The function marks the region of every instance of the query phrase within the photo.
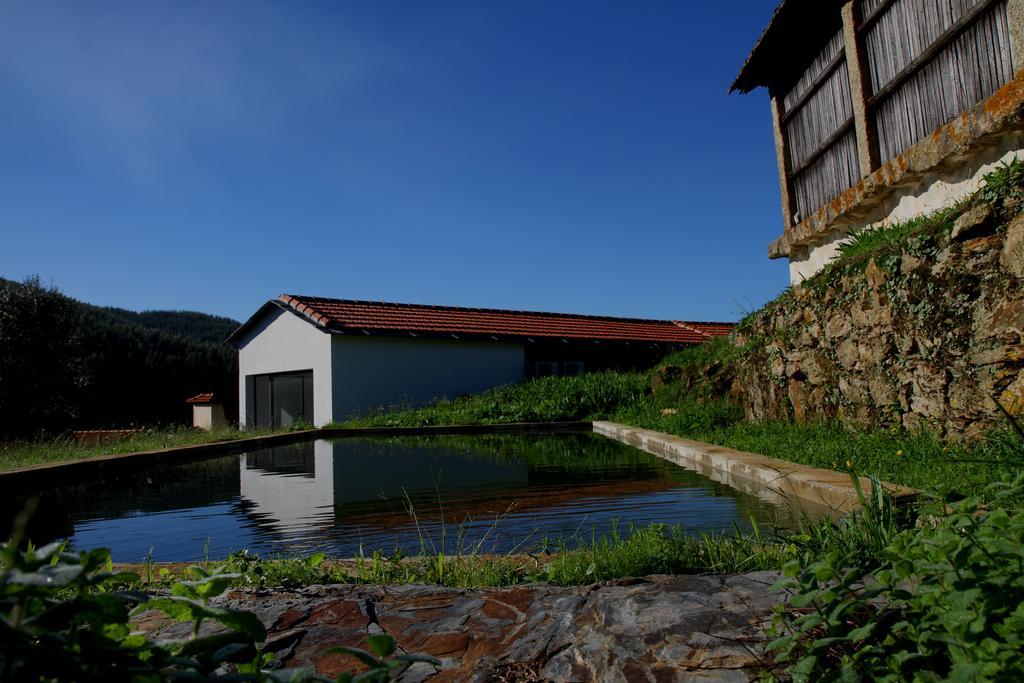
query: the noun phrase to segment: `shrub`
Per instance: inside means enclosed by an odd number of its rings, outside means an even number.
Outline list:
[[[816,556],[801,556],[786,564],[783,586],[796,592],[776,618],[776,639],[769,645],[796,680],[962,681],[1017,680],[1024,668],[1024,519],[1021,504],[1024,493],[1024,474],[1011,482],[991,485],[987,503],[976,496],[949,506],[937,501],[922,515],[923,527],[896,532],[877,555],[835,547]]]

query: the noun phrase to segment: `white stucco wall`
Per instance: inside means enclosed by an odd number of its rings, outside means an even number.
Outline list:
[[[331,336],[295,314],[285,310],[275,310],[267,313],[239,342],[239,424],[247,427],[253,407],[250,383],[246,381],[247,377],[259,374],[313,370],[314,411],[313,420],[315,425],[322,426],[332,420],[331,354]]]
[[[333,417],[337,420],[369,412],[381,406],[421,404],[437,397],[452,398],[461,394],[479,392],[495,386],[522,381],[524,375],[525,351],[522,343],[410,338],[335,336],[332,343],[333,393]]]
[[[837,255],[840,243],[848,238],[849,232],[865,227],[879,227],[901,222],[946,208],[974,193],[981,187],[983,177],[1002,164],[1024,156],[1024,134],[1016,133],[1002,137],[996,144],[958,160],[957,166],[938,173],[928,174],[912,186],[903,187],[892,193],[888,199],[859,220],[836,226],[836,231],[790,259],[790,284],[797,284],[820,270]]]

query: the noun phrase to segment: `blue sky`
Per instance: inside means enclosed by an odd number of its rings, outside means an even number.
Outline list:
[[[190,309],[243,318],[280,292],[408,302],[686,319],[735,319],[778,293],[787,283],[786,263],[767,260],[766,247],[781,230],[775,162],[766,94],[727,95],[728,87],[775,5],[774,0],[705,3],[692,1],[350,2],[48,2],[4,0],[0,10],[0,276],[17,279],[37,273],[75,298],[133,309]]]

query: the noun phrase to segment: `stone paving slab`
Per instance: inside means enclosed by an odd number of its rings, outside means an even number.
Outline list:
[[[784,598],[769,587],[780,577],[775,571],[729,576],[653,576],[578,587],[535,585],[487,589],[453,589],[424,585],[388,586],[316,586],[290,591],[233,591],[218,603],[257,612],[269,630],[268,649],[276,652],[283,667],[310,666],[329,677],[356,665],[344,656],[322,654],[330,647],[341,645],[366,647],[366,635],[385,631],[395,637],[401,651],[431,654],[442,661],[441,667],[417,663],[399,680],[411,682],[474,681],[516,682],[539,681],[755,681],[763,664],[764,627],[770,622],[772,608]],[[136,625],[160,638],[185,639],[190,625],[171,622],[152,611],[136,618]]]

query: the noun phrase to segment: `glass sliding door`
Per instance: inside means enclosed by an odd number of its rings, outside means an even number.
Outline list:
[[[270,428],[286,427],[299,422],[313,423],[313,371],[302,371],[255,376],[253,380],[254,402],[254,412],[253,423],[255,427]]]
[[[272,427],[286,427],[303,420],[303,376],[290,374],[270,377],[271,391],[272,419]]]

